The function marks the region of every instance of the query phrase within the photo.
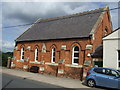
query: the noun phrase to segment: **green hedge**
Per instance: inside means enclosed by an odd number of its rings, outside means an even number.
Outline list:
[[[2,61],[1,59],[2,63],[2,66],[6,66],[5,67],[7,66],[8,57],[12,57],[11,58],[13,57],[13,52],[9,52],[3,53],[2,51],[2,59],[1,57]]]

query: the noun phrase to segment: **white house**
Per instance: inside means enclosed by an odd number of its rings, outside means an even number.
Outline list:
[[[119,69],[120,71],[120,26],[119,28],[115,30],[110,34],[103,38],[103,67],[114,68],[115,69]]]

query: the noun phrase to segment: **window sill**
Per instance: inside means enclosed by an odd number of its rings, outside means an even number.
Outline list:
[[[30,61],[30,63],[39,64],[41,63],[37,61]]]
[[[59,64],[54,62],[52,63],[47,62],[44,64],[51,65],[55,65],[55,66]]]
[[[72,67],[79,68],[83,67],[83,65],[73,64],[65,64],[65,66]]]
[[[24,60],[15,60],[18,62],[24,62]]]

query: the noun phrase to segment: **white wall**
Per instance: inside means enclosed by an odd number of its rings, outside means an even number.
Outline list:
[[[118,69],[118,50],[120,50],[120,45],[119,47],[120,43],[120,40],[118,31],[120,31],[120,30],[118,30],[116,31],[104,38],[103,39],[103,67],[106,67]]]

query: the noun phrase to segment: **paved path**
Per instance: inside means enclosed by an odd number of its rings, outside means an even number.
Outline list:
[[[63,87],[68,88],[90,88],[84,85],[82,85],[82,82],[80,80],[76,79],[67,78],[63,77],[64,78],[58,77],[56,77],[51,75],[41,74],[28,72],[19,70],[13,69],[2,68],[2,73],[4,73],[17,76],[24,78],[25,78],[38,81],[45,83],[51,84]]]

